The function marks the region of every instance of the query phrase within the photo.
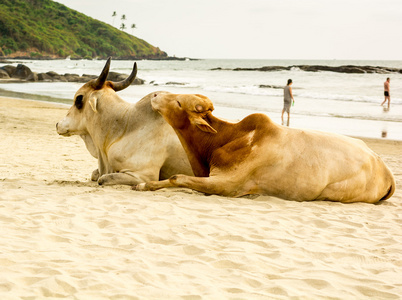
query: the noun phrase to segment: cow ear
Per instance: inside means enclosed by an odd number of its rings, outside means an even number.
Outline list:
[[[92,97],[89,99],[89,103],[91,107],[94,112],[97,112],[97,99],[96,97]]]
[[[194,118],[193,121],[194,124],[201,130],[205,132],[216,134],[217,132],[214,128],[207,123],[204,119],[200,118]]]

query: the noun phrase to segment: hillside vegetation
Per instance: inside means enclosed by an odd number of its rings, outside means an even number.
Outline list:
[[[21,56],[36,58],[44,57],[63,58],[68,56],[80,58],[105,58],[109,56],[116,58],[164,58],[168,54],[146,42],[103,22],[94,19],[51,0],[0,0],[0,56],[12,57]]]

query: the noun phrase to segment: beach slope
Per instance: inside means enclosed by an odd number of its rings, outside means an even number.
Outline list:
[[[293,202],[265,196],[235,199],[218,196],[209,196],[186,189],[168,189],[152,192],[136,192],[125,186],[102,187],[90,181],[90,175],[98,163],[88,152],[79,136],[66,138],[57,135],[55,125],[67,112],[66,106],[42,102],[5,98],[0,98],[0,295],[2,299],[60,297],[83,299],[235,299],[287,299],[291,297],[310,299],[400,299],[402,295],[402,192],[402,142],[385,140],[365,139],[366,143],[380,155],[394,173],[397,183],[397,190],[392,198],[379,205],[358,203],[346,204],[319,201],[315,202]]]

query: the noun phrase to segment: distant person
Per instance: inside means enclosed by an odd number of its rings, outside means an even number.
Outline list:
[[[292,86],[292,80],[290,79],[289,78],[286,87],[285,85],[284,92],[284,106],[283,108],[281,117],[282,121],[282,125],[284,125],[284,120],[283,115],[284,117],[284,112],[286,111],[288,115],[287,122],[287,126],[289,126],[290,118],[290,108],[292,104],[292,101],[294,104],[294,97],[293,99],[292,89],[291,84]]]
[[[388,99],[388,109],[390,105],[390,78],[388,77],[384,83],[384,96],[385,98],[382,104],[380,105],[383,105]]]

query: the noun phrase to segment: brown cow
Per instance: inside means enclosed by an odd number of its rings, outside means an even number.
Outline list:
[[[176,186],[189,188],[206,193],[237,197],[248,194],[264,194],[297,201],[314,200],[327,200],[345,202],[362,202],[373,203],[390,198],[395,190],[395,181],[393,175],[378,155],[368,148],[366,144],[360,140],[336,134],[309,130],[293,129],[276,124],[264,114],[251,114],[238,123],[229,123],[213,116],[213,104],[207,97],[200,95],[180,95],[163,92],[154,94],[151,104],[175,130],[187,154],[195,176],[176,175],[167,180],[143,183],[136,186],[136,190],[154,190],[165,187]]]

